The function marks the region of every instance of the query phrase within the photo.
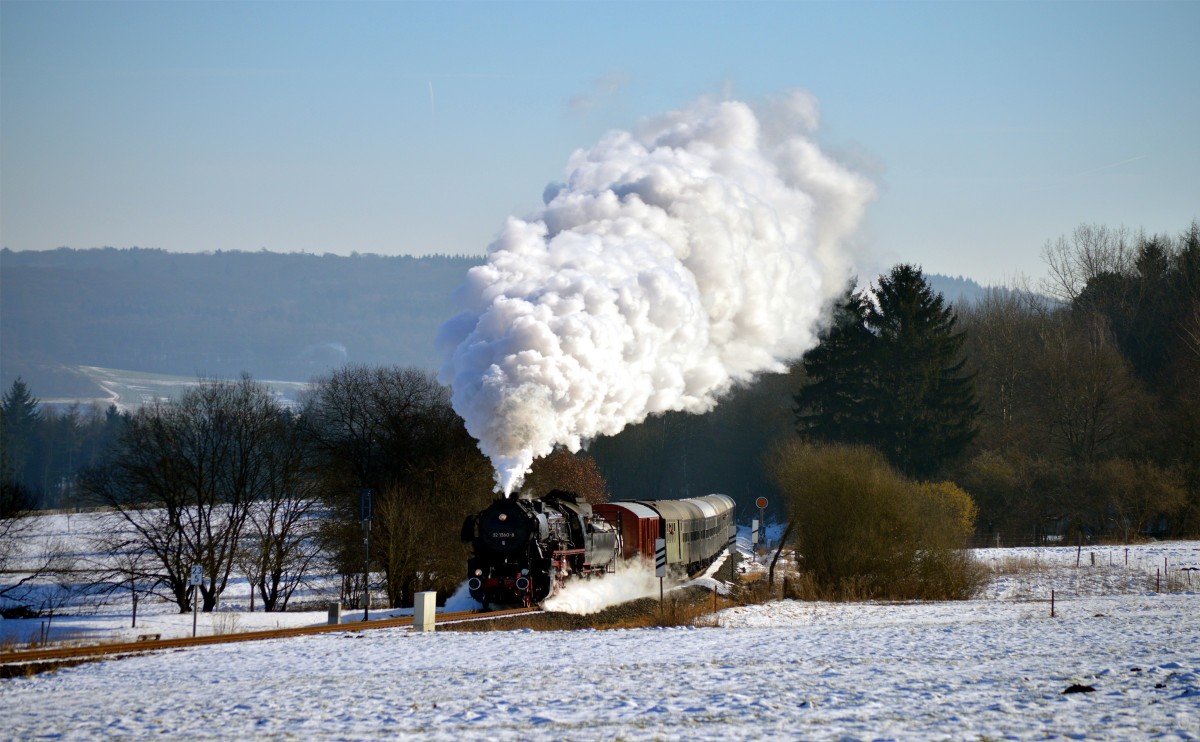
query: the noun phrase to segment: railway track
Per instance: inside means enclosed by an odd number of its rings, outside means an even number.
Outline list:
[[[309,626],[202,636],[28,650],[0,654],[0,678],[22,673],[14,670],[45,664],[57,665],[130,654],[215,644],[267,640],[339,632],[347,632],[412,626],[413,616],[395,618],[361,622]],[[540,608],[518,608],[484,613],[469,611],[437,614],[437,624],[474,620],[481,620],[538,611]]]

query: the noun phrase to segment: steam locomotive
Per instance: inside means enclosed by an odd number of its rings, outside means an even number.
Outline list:
[[[723,494],[677,500],[623,501],[591,505],[574,494],[555,489],[542,500],[522,497],[495,500],[488,508],[465,519],[460,537],[473,547],[467,563],[468,587],[472,598],[486,606],[539,604],[570,578],[601,575],[616,570],[618,558],[654,560],[656,538],[665,540],[667,568],[676,575],[696,573],[711,564],[734,538],[733,500]]]

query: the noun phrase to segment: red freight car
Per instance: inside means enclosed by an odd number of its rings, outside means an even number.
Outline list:
[[[659,516],[651,507],[635,502],[612,502],[593,505],[593,513],[600,516],[617,528],[622,540],[621,558],[628,559],[638,554],[652,561],[655,553],[655,540],[661,536]]]

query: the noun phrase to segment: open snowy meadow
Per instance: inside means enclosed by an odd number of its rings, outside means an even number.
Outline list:
[[[705,627],[600,631],[412,632],[406,629],[357,630],[289,639],[199,647],[83,664],[33,676],[0,680],[1,739],[85,739],[174,735],[186,738],[621,739],[1200,739],[1200,572],[1200,542],[1164,542],[1127,547],[984,549],[974,553],[995,570],[985,594],[972,601],[844,604],[783,601],[723,610]],[[324,612],[269,614],[229,610],[205,617],[209,631],[325,622]],[[130,619],[116,607],[53,620],[63,630],[115,631]],[[190,634],[192,619],[159,607],[144,617]],[[0,621],[0,632],[12,641],[37,628],[35,619]]]

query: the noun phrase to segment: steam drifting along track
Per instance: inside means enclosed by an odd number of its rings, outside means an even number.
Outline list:
[[[204,636],[42,649],[0,654],[0,677],[11,676],[18,667],[32,668],[45,663],[65,663],[144,652],[214,644],[276,639],[337,632],[350,632],[373,629],[410,627],[414,621],[412,615],[390,619],[265,630]],[[437,623],[483,620],[540,611],[540,608],[518,608],[484,613],[465,611],[438,614]]]

